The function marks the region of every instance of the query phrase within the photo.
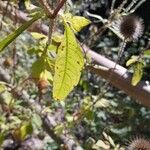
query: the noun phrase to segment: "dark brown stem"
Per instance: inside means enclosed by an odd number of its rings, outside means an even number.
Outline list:
[[[53,13],[53,17],[54,19],[57,15],[60,9],[63,7],[67,0],[62,0],[59,2],[58,3]]]
[[[55,9],[53,11],[52,9],[49,5],[46,0],[38,0],[41,5],[45,11],[45,12],[50,19],[52,19],[56,18],[57,15],[61,8],[63,7],[67,0],[62,0],[59,2],[58,3]]]

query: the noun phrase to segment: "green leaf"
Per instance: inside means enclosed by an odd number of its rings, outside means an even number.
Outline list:
[[[42,125],[42,121],[39,115],[37,114],[33,114],[32,121],[33,124],[38,128],[40,128]]]
[[[55,134],[60,135],[61,135],[64,129],[64,124],[62,123],[58,125],[54,128]]]
[[[132,83],[133,86],[136,86],[141,79],[143,74],[143,63],[139,62],[135,64],[134,67],[134,72],[131,83]]]
[[[37,20],[41,18],[43,14],[44,13],[40,13],[35,16],[30,20],[24,23],[14,32],[9,35],[4,39],[1,41],[0,42],[0,52],[4,50],[5,46],[6,47],[14,40],[24,31],[33,23]]]
[[[7,87],[5,86],[5,82],[0,81],[0,93],[2,93],[6,91]]]
[[[27,135],[31,135],[33,131],[32,123],[31,122],[27,122],[25,123],[21,126],[20,127],[15,129],[13,133],[12,133],[15,138],[15,139],[20,140],[24,140],[25,139]]]
[[[78,16],[72,16],[72,14],[68,13],[66,14],[64,15],[66,16],[64,16],[67,22],[70,23],[70,24],[75,31],[78,32],[82,30],[80,29],[84,29],[83,28],[91,23],[92,22],[84,17]]]
[[[38,59],[38,60],[33,63],[32,68],[32,77],[39,79],[48,80],[52,80],[52,73],[51,75],[52,67],[52,60],[51,62],[50,58],[42,56]]]
[[[65,35],[64,41],[63,41],[58,49],[58,54],[55,65],[55,72],[53,86],[53,95],[54,99],[58,100],[62,100],[66,98],[66,97],[78,83],[80,78],[81,72],[82,68],[83,70],[84,63],[84,59],[82,51],[77,41],[73,32],[70,27],[66,22],[65,25],[65,32],[64,37]]]
[[[33,38],[38,40],[43,38],[47,38],[47,36],[43,34],[35,32],[31,32],[31,34],[33,37]]]
[[[94,113],[90,108],[87,112],[85,118],[86,116],[87,120],[91,121],[94,120]]]
[[[33,130],[33,128],[31,122],[30,122],[28,123],[27,123],[22,126],[21,125],[20,132],[20,136],[22,137],[19,137],[23,140],[27,137],[25,136],[32,134]]]
[[[128,60],[126,64],[126,66],[131,66],[129,65],[133,64],[137,62],[139,57],[137,56],[132,56],[131,59]]]
[[[150,55],[150,49],[144,51],[144,55]]]
[[[83,17],[79,16],[73,16],[71,20],[72,25],[74,29],[78,32],[83,28],[92,22],[89,21],[89,20]]]

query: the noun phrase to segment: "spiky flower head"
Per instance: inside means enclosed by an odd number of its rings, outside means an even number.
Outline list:
[[[120,25],[119,29],[120,27],[120,32],[124,38],[124,39],[128,41],[132,41],[136,40],[142,35],[144,26],[143,25],[143,20],[140,18],[134,15],[127,15],[129,16],[124,16],[121,21]]]
[[[144,138],[136,138],[132,140],[129,145],[127,149],[130,150],[150,150],[150,141]]]

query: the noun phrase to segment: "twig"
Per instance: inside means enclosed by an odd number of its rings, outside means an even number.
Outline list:
[[[67,0],[61,0],[57,5],[55,9],[53,14],[53,18],[55,18],[57,15],[60,9],[63,7]]]
[[[52,39],[52,35],[54,27],[54,24],[55,20],[54,19],[50,19],[49,24],[49,29],[48,36],[48,40],[45,47],[43,55],[44,53],[44,56],[47,52],[48,47],[51,43]]]
[[[129,11],[134,5],[135,4],[136,4],[138,0],[133,0],[128,6],[125,10],[126,12],[130,12]]]
[[[115,4],[116,0],[112,0],[111,9],[110,13],[111,12],[112,14]]]
[[[41,5],[45,11],[46,15],[50,18],[52,18],[53,14],[53,10],[52,10],[47,2],[47,0],[38,0],[38,1]]]
[[[67,0],[62,0],[59,2],[58,3],[55,9],[53,11],[52,9],[47,2],[47,0],[38,0],[41,5],[45,11],[45,12],[50,19],[52,19],[56,18],[57,15],[61,8],[63,7]]]
[[[131,9],[129,13],[132,13],[140,7],[146,0],[142,0],[138,3],[137,4],[133,9]]]

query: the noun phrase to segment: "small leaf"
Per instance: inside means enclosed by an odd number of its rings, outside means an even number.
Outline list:
[[[21,141],[19,140],[24,140],[25,139],[27,135],[31,135],[33,131],[33,128],[31,122],[29,122],[22,125],[22,126],[18,128],[13,132],[13,136],[15,139]]]
[[[82,51],[77,41],[76,40],[75,36],[69,25],[66,22],[65,25],[65,36],[64,41],[63,41],[58,49],[58,55],[56,59],[55,68],[55,72],[53,86],[53,95],[54,99],[58,100],[62,100],[66,98],[67,96],[78,83],[80,78],[81,72],[82,68],[83,70],[84,63],[84,59]]]
[[[138,64],[137,62],[134,66],[134,73],[132,78],[132,82],[131,82],[133,86],[136,86],[141,79],[143,74],[143,63],[138,62]]]
[[[55,134],[60,135],[61,135],[64,129],[64,125],[62,123],[58,125],[54,128]]]
[[[39,115],[37,114],[33,114],[33,116],[32,121],[34,125],[35,123],[36,127],[40,128],[42,125],[42,121]]]
[[[21,125],[20,131],[20,135],[22,140],[23,140],[27,137],[25,136],[32,134],[33,130],[32,124],[31,123],[28,123],[24,124],[22,127]]]
[[[52,80],[52,75],[50,71],[52,70],[52,64],[51,60],[47,57],[45,57],[41,56],[38,60],[33,63],[32,68],[32,77],[39,79],[46,80]]]
[[[72,25],[74,29],[78,32],[83,28],[92,22],[89,21],[89,20],[83,17],[79,16],[73,16],[71,20]]]
[[[133,64],[137,62],[139,57],[137,56],[132,56],[131,59],[128,60],[126,64],[126,66],[131,66],[129,65]]]
[[[31,32],[31,34],[33,37],[33,38],[38,40],[43,38],[47,38],[47,36],[46,35],[35,32]]]
[[[87,112],[85,118],[86,116],[87,120],[92,121],[94,118],[94,113],[90,108]]]
[[[1,41],[0,42],[0,52],[4,50],[5,46],[6,47],[14,40],[24,31],[33,23],[37,20],[41,18],[43,14],[41,13],[39,13],[39,14],[35,16],[30,20],[22,24],[16,31],[9,35],[4,39]]]
[[[82,28],[83,30],[83,28],[91,23],[92,22],[84,17],[80,16],[72,16],[72,14],[68,13],[64,15],[64,17],[67,23],[68,22],[70,24],[73,29],[77,32],[81,31]]]
[[[5,82],[1,82],[0,80],[0,93],[5,92],[7,88],[6,89]]]

